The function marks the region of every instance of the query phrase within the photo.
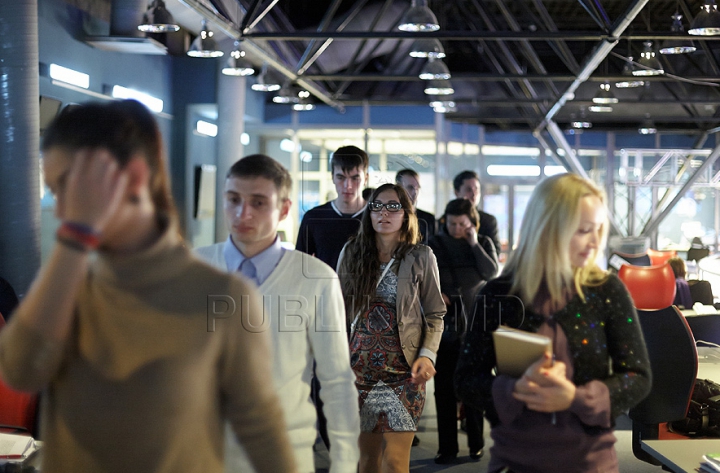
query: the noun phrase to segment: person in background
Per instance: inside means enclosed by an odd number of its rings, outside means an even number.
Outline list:
[[[251,284],[202,264],[187,251],[178,233],[178,219],[171,196],[159,129],[150,111],[136,101],[79,105],[62,112],[45,132],[42,144],[44,179],[56,198],[55,214],[61,221],[53,251],[7,326],[0,333],[0,375],[11,388],[26,391],[45,390],[42,413],[43,472],[224,472],[224,420],[228,419],[259,473],[297,472],[278,398],[272,387],[267,334],[245,330],[243,321],[254,327],[261,326],[262,302]],[[232,294],[238,297],[237,310],[230,310],[227,296],[217,296],[220,302],[208,311],[209,296]]]
[[[409,168],[405,168],[397,172],[395,178],[396,183],[405,189],[411,201],[417,217],[421,236],[421,241],[426,244],[429,240],[436,232],[436,226],[435,215],[417,208],[417,203],[421,186],[419,182],[419,176],[417,172]]]
[[[376,188],[368,187],[364,189],[363,190],[361,195],[363,200],[366,201],[369,199],[375,189]]]
[[[273,355],[272,377],[282,406],[300,472],[314,473],[313,445],[317,436],[315,409],[310,399],[312,373],[314,362],[316,375],[323,387],[321,391],[331,444],[330,453],[330,473],[355,473],[357,468],[359,424],[353,373],[350,367],[342,294],[336,272],[318,259],[282,247],[277,232],[278,224],[288,216],[292,203],[289,198],[292,182],[289,172],[273,158],[259,154],[245,157],[234,164],[228,172],[223,196],[225,221],[229,232],[226,242],[196,249],[196,253],[205,261],[222,270],[232,272],[240,271],[258,285],[265,305]],[[252,471],[248,466],[235,467],[234,471]]]
[[[337,149],[333,154],[330,161],[330,167],[337,196],[334,200],[313,208],[305,213],[301,222],[296,243],[296,249],[319,259],[332,268],[336,268],[340,253],[344,245],[351,236],[355,234],[360,226],[360,219],[365,207],[366,202],[361,196],[368,179],[369,158],[366,152],[354,146],[344,146]],[[326,421],[323,411],[323,403],[319,395],[321,385],[314,377],[312,395],[317,408],[319,432],[325,445],[330,449],[330,444],[326,426]]]
[[[675,276],[676,286],[676,294],[673,304],[682,308],[691,309],[693,305],[693,300],[691,294],[689,285],[686,279],[687,269],[685,261],[678,257],[673,257],[668,260],[668,263],[671,267]]]
[[[366,203],[361,194],[368,178],[369,159],[366,152],[354,146],[344,146],[336,150],[331,157],[330,166],[333,181],[337,194],[337,198],[307,211],[303,217],[298,234],[296,249],[316,257],[332,268],[336,268],[339,254],[349,238],[356,233],[360,225],[360,219]]]
[[[502,249],[498,234],[497,218],[492,215],[481,210],[479,206],[481,198],[480,185],[480,181],[478,175],[473,171],[465,170],[454,177],[453,182],[454,191],[456,198],[463,198],[471,201],[478,211],[480,222],[480,227],[478,231],[478,235],[484,235],[490,238],[495,246],[497,255],[500,256]],[[440,231],[447,233],[445,216],[442,216],[439,222],[439,227]]]
[[[17,307],[19,302],[18,298],[13,288],[8,281],[0,277],[0,314],[8,323],[11,312]]]
[[[454,374],[460,350],[461,336],[467,326],[468,313],[472,313],[476,295],[485,282],[496,275],[498,267],[494,244],[487,236],[477,234],[479,219],[477,211],[471,202],[465,199],[456,199],[449,202],[445,209],[447,233],[437,234],[430,239],[429,245],[437,258],[442,296],[447,308],[444,324],[444,330],[436,361],[435,392],[438,426],[438,453],[434,461],[438,464],[454,463],[459,452],[457,426],[457,400],[454,390]],[[479,460],[483,454],[484,443],[483,432],[483,412],[465,405],[467,439],[471,460]]]
[[[635,405],[647,395],[651,386],[650,366],[640,325],[631,298],[620,279],[599,268],[597,261],[603,252],[608,230],[608,221],[604,193],[593,183],[574,174],[561,174],[541,180],[531,195],[521,226],[518,243],[499,278],[489,281],[479,293],[482,301],[476,305],[473,324],[467,333],[460,355],[455,379],[456,391],[462,401],[484,411],[492,427],[493,445],[488,469],[490,473],[509,471],[520,473],[569,472],[618,472],[618,462],[614,446],[613,424],[616,417]],[[551,339],[553,351],[532,364],[519,378],[495,374],[496,362],[492,333],[500,324],[545,335]]]
[[[397,473],[409,471],[410,449],[425,400],[425,385],[435,374],[434,362],[442,333],[443,319],[446,309],[440,291],[436,261],[431,249],[418,243],[419,235],[417,220],[409,198],[403,188],[394,184],[382,184],[372,195],[357,235],[345,245],[337,266],[345,301],[345,313],[351,329],[351,365],[355,373],[360,402],[360,473]]]

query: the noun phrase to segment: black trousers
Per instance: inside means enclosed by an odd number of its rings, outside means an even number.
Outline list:
[[[437,414],[439,447],[438,454],[455,455],[459,452],[457,426],[457,399],[455,395],[453,384],[454,373],[459,355],[461,343],[459,339],[452,341],[441,341],[436,360],[435,391],[435,398]],[[484,447],[483,428],[483,412],[465,406],[466,428],[470,452],[476,452]]]

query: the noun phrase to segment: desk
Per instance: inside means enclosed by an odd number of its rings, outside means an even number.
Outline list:
[[[720,313],[708,314],[697,314],[693,309],[685,309],[680,311],[685,317],[692,332],[696,340],[700,340],[717,344],[720,344]]]
[[[666,466],[672,471],[678,473],[692,473],[696,472],[702,461],[702,455],[714,452],[720,452],[720,439],[690,439],[686,440],[650,440],[642,441],[641,448]]]

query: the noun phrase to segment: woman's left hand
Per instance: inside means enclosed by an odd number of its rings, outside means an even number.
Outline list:
[[[563,362],[556,362],[550,367],[542,367],[538,364],[534,365],[516,382],[513,394],[514,398],[525,403],[528,409],[536,411],[549,413],[566,410],[570,407],[575,396],[576,386],[566,378],[566,368]]]
[[[432,362],[429,358],[423,356],[419,356],[413,364],[411,369],[412,381],[417,384],[421,384],[426,382],[430,380],[437,373]]]

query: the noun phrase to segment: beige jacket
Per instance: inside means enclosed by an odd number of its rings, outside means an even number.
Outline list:
[[[436,356],[443,330],[443,318],[446,312],[446,307],[441,295],[438,269],[435,256],[429,246],[418,244],[401,260],[398,273],[397,303],[396,308],[401,347],[410,366],[420,356],[425,356],[435,362]],[[342,282],[351,276],[347,269],[344,257],[346,245],[340,254],[337,271]],[[346,318],[351,321],[355,315],[346,303]],[[345,294],[346,301],[350,294]]]

